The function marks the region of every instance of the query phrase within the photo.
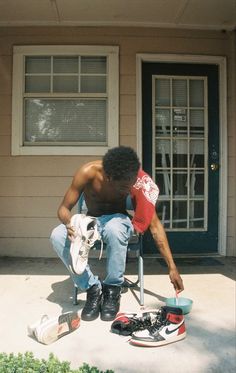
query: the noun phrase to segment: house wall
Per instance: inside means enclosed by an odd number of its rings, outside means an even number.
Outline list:
[[[228,82],[227,112],[228,116],[228,206],[227,233],[227,255],[236,255],[236,203],[235,199],[236,189],[236,116],[235,112],[236,90],[236,44],[235,33],[229,32],[143,28],[51,27],[0,28],[0,256],[55,257],[48,239],[53,227],[59,223],[55,213],[76,169],[85,162],[96,158],[80,156],[25,156],[11,157],[11,112],[12,78],[12,51],[14,45],[36,45],[59,44],[109,45],[118,45],[120,49],[120,144],[127,145],[137,148],[136,101],[136,53],[168,53],[227,56]]]

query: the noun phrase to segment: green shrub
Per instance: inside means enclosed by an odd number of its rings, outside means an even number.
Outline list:
[[[35,358],[32,352],[26,352],[25,354],[21,354],[15,355],[13,353],[9,354],[4,353],[0,353],[0,373],[115,373],[111,370],[107,370],[104,372],[95,367],[91,367],[85,363],[79,368],[74,370],[70,368],[70,363],[66,361],[61,362],[52,354],[50,354],[48,360]]]

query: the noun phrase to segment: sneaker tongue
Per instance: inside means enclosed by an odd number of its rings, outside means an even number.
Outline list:
[[[180,323],[183,319],[183,316],[182,315],[178,315],[171,313],[170,313],[167,315],[167,319],[172,323],[176,324]]]
[[[161,317],[164,319],[169,311],[170,307],[166,306],[162,306],[164,307],[161,307]]]

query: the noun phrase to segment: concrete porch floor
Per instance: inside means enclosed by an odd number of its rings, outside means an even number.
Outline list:
[[[145,348],[132,346],[128,342],[129,337],[122,337],[110,332],[110,322],[104,322],[99,319],[92,322],[81,322],[79,329],[48,346],[42,345],[27,335],[27,325],[36,322],[44,313],[52,317],[70,310],[82,310],[86,294],[79,294],[79,304],[74,307],[72,303],[72,283],[62,263],[56,259],[32,259],[0,258],[0,304],[1,314],[0,333],[0,352],[14,353],[32,351],[37,358],[48,358],[50,351],[61,361],[65,360],[71,362],[71,368],[78,368],[85,362],[102,370],[111,369],[116,373],[169,373],[176,372],[185,373],[221,372],[227,373],[236,371],[235,303],[236,299],[235,274],[236,258],[225,258],[221,257],[209,258],[175,259],[184,282],[185,291],[181,294],[194,300],[192,312],[185,317],[187,332],[187,336],[184,340],[161,347]],[[167,269],[160,258],[145,258],[144,262],[145,308],[157,308],[165,304],[165,298],[174,296],[174,292],[169,280]],[[123,294],[120,311],[139,311],[140,307],[138,302],[139,292],[137,287]],[[131,258],[127,264],[126,277],[135,281],[137,271],[135,258]],[[90,259],[93,270],[102,276],[103,272],[104,260]]]

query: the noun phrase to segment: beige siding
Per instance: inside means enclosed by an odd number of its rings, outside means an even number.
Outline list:
[[[46,157],[34,156],[11,157],[11,98],[12,76],[12,45],[68,44],[115,45],[120,46],[120,105],[119,112],[120,144],[136,147],[137,141],[136,106],[136,53],[164,53],[210,55],[221,55],[227,57],[228,80],[227,114],[228,118],[228,211],[227,234],[227,255],[236,255],[236,124],[235,104],[236,98],[236,43],[234,33],[226,32],[141,28],[55,27],[26,27],[12,28],[0,28],[0,207],[0,255],[41,257],[39,256],[54,256],[48,240],[51,230],[58,222],[56,215],[56,209],[76,169],[85,162],[94,159],[94,157]]]
[[[29,257],[57,257],[53,250],[50,244],[48,236],[45,238],[41,238],[37,237],[37,238],[26,237],[0,238],[1,256]]]
[[[14,176],[10,176],[0,177],[0,198],[27,197],[61,197],[64,193],[68,187],[71,181],[71,177],[63,177],[43,176],[45,177],[37,176],[20,176],[18,177]]]

